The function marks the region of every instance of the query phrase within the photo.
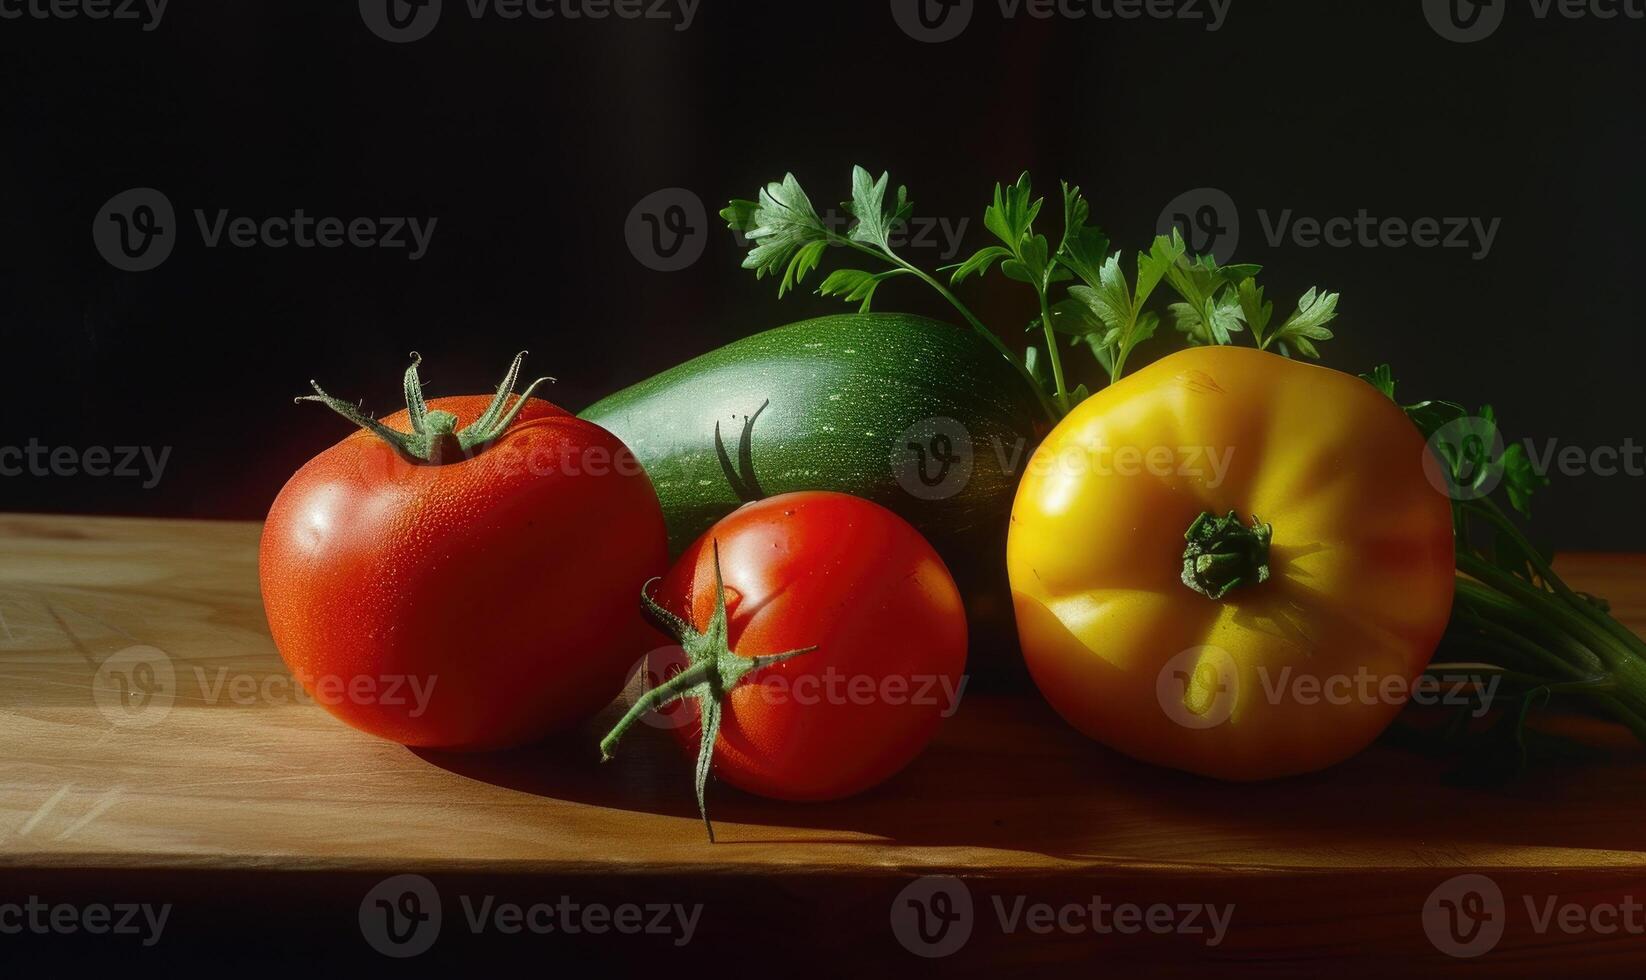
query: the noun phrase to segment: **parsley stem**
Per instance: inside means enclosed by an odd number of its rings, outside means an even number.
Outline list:
[[[1576,594],[1555,572],[1496,503],[1491,498],[1481,498],[1473,509],[1506,535],[1532,562],[1540,578],[1568,603],[1576,608],[1592,622],[1602,628],[1631,652],[1646,659],[1646,642],[1591,602]]]
[[[1459,621],[1478,634],[1477,640],[1494,660],[1508,672],[1515,673],[1526,686],[1557,683],[1557,679],[1575,681],[1596,675],[1586,674],[1521,631],[1488,620],[1464,602],[1460,602],[1458,608]],[[1519,666],[1513,661],[1523,661]]]
[[[1458,571],[1468,576],[1457,581],[1458,604],[1510,624],[1565,657],[1570,671],[1577,673],[1599,668],[1618,685],[1615,693],[1602,700],[1612,712],[1640,735],[1646,735],[1646,725],[1639,724],[1646,713],[1646,662],[1633,647],[1577,607],[1594,607],[1560,583],[1564,595],[1535,587],[1474,554],[1461,551],[1457,556]],[[1549,569],[1547,582],[1560,581]]]
[[[1122,377],[1125,367],[1125,363],[1130,351],[1130,345],[1123,339],[1116,346],[1116,350],[1113,359],[1110,375],[1110,384],[1117,382]],[[1135,313],[1128,326],[1128,332],[1125,336],[1130,336],[1135,327]]]
[[[1535,651],[1539,661],[1573,677],[1582,676],[1602,668],[1598,657],[1563,631],[1560,625],[1521,605],[1490,586],[1469,578],[1459,578],[1456,585],[1457,603],[1461,617],[1484,634],[1493,635],[1494,627],[1507,635],[1523,638],[1516,648],[1524,652]],[[1500,623],[1508,623],[1513,629],[1502,627]]]
[[[1528,612],[1534,613],[1568,636],[1573,637],[1600,659],[1602,665],[1611,666],[1634,655],[1632,651],[1560,600],[1556,595],[1525,582],[1471,553],[1460,553],[1456,556],[1457,570],[1489,586]]]
[[[1058,406],[1061,413],[1066,414],[1070,410],[1069,399],[1050,308],[1045,285],[1040,285],[1036,290],[1040,304],[1042,324],[1047,346],[1047,355],[1052,368]]]
[[[930,274],[890,252],[871,247],[825,230],[827,238],[835,244],[844,245],[886,262],[915,276],[932,288],[958,311],[972,329],[995,348],[1015,369],[1039,400],[1049,422],[1055,426],[1064,413],[1046,394],[1040,383],[1035,380],[1021,360],[945,286]]]

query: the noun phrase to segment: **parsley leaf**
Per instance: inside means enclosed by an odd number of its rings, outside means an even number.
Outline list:
[[[848,233],[850,240],[873,245],[888,253],[893,250],[888,240],[895,228],[908,219],[914,208],[908,200],[906,187],[899,186],[893,203],[888,210],[884,202],[890,174],[884,172],[876,182],[862,166],[854,166],[852,178],[853,200],[842,206],[857,220]]]
[[[1246,314],[1238,294],[1239,284],[1252,278],[1262,269],[1255,265],[1220,266],[1213,256],[1186,257],[1180,231],[1173,228],[1172,245],[1179,257],[1165,269],[1165,281],[1183,300],[1168,307],[1174,319],[1174,326],[1196,345],[1226,345],[1232,342],[1232,334],[1243,331]]]
[[[720,213],[730,228],[745,235],[752,247],[741,265],[756,272],[757,278],[780,275],[779,297],[797,287],[820,266],[828,246],[843,246],[888,265],[880,273],[856,269],[839,269],[826,276],[817,293],[859,304],[860,313],[870,311],[878,285],[897,276],[913,276],[932,288],[955,308],[973,330],[1013,365],[1024,382],[1031,387],[1050,421],[1056,422],[1062,406],[1053,402],[1022,361],[938,279],[895,253],[892,240],[896,230],[908,220],[913,210],[905,187],[899,185],[889,201],[890,176],[883,172],[878,179],[862,166],[853,166],[851,200],[842,206],[854,219],[843,235],[831,229],[818,213],[792,173],[762,189],[756,200],[733,199]],[[1042,292],[1053,268],[1045,239],[1031,232],[1041,202],[1031,200],[1027,174],[1009,190],[997,187],[995,206],[989,209],[986,223],[1010,239],[967,260],[951,278],[951,285],[1000,263],[1013,275],[1039,277]],[[1049,360],[1059,370],[1055,351]]]
[[[817,292],[824,297],[837,296],[848,302],[860,303],[859,312],[864,313],[870,312],[875,291],[881,282],[891,278],[909,274],[906,270],[895,268],[878,273],[874,273],[853,269],[836,270],[826,277]]]
[[[1260,348],[1266,348],[1268,340],[1266,333],[1267,327],[1272,317],[1273,304],[1264,300],[1264,289],[1253,279],[1246,279],[1238,285],[1238,295],[1244,319]]]
[[[1112,382],[1120,376],[1129,353],[1136,345],[1154,334],[1159,322],[1157,315],[1142,312],[1142,303],[1147,297],[1134,294],[1128,284],[1119,262],[1121,252],[1108,258],[1097,271],[1097,287],[1075,286],[1069,289],[1071,299],[1084,306],[1102,329],[1088,332],[1087,342],[1094,354],[1109,374]]]
[[[974,275],[981,276],[986,274],[996,261],[1011,257],[1011,251],[1001,246],[988,246],[975,253],[965,261],[956,266],[950,280],[951,285],[959,285],[967,278]]]
[[[1271,342],[1279,345],[1281,353],[1289,355],[1288,344],[1306,357],[1318,359],[1319,353],[1313,342],[1331,339],[1334,334],[1325,327],[1336,317],[1338,294],[1310,288],[1300,300],[1298,308],[1272,336],[1266,338],[1259,336],[1260,346],[1266,349]]]
[[[782,273],[779,297],[800,282],[808,272],[816,268],[830,237],[828,230],[794,175],[790,173],[780,182],[768,184],[760,193],[757,201],[735,200],[720,213],[733,229],[744,233],[754,244],[742,264],[744,268],[754,270],[758,278]]]
[[[1055,255],[1056,262],[1071,272],[1089,287],[1098,287],[1100,283],[1100,270],[1110,243],[1107,235],[1099,227],[1087,225],[1091,208],[1079,189],[1063,181],[1062,187],[1064,199],[1064,237]]]

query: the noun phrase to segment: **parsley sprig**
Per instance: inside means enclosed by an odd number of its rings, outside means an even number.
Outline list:
[[[1552,568],[1552,556],[1532,544],[1501,503],[1529,518],[1532,495],[1549,484],[1521,443],[1506,444],[1491,405],[1473,412],[1453,401],[1425,401],[1401,406],[1432,446],[1452,497],[1458,580],[1453,615],[1441,649],[1464,655],[1469,673],[1483,670],[1498,679],[1495,707],[1506,707],[1497,726],[1483,733],[1469,730],[1472,707],[1463,709],[1443,733],[1443,744],[1464,750],[1478,764],[1463,771],[1471,778],[1487,779],[1516,774],[1535,756],[1571,754],[1571,746],[1526,726],[1533,710],[1559,695],[1623,723],[1641,741],[1646,743],[1646,643],[1610,615],[1606,601],[1573,590]],[[1396,383],[1387,365],[1361,376],[1394,401]],[[1458,672],[1458,664],[1438,664],[1429,669],[1434,675]]]
[[[720,213],[732,229],[745,235],[752,245],[742,267],[754,270],[757,277],[780,276],[779,297],[798,287],[820,264],[828,247],[845,247],[888,267],[874,271],[851,268],[836,270],[826,277],[817,292],[858,304],[860,312],[869,312],[881,282],[910,275],[933,288],[960,313],[967,323],[1013,364],[1041,401],[1049,418],[1055,421],[1061,414],[1024,363],[938,279],[899,256],[892,246],[893,233],[913,212],[905,187],[899,186],[890,204],[886,200],[890,174],[875,179],[862,167],[852,168],[852,200],[842,205],[853,219],[844,234],[828,226],[792,173],[760,190],[757,200],[733,200]]]
[[[830,247],[844,247],[877,261],[880,269],[842,268],[829,272],[816,291],[871,311],[880,285],[895,278],[914,277],[935,290],[1008,360],[1036,393],[1050,421],[1055,422],[1091,394],[1086,384],[1070,384],[1058,339],[1090,351],[1113,384],[1123,375],[1134,348],[1156,335],[1162,317],[1147,305],[1163,282],[1181,299],[1167,307],[1175,328],[1192,344],[1228,344],[1249,326],[1258,347],[1317,359],[1316,343],[1332,338],[1325,326],[1336,317],[1337,294],[1311,289],[1286,321],[1270,331],[1273,310],[1255,279],[1262,268],[1248,264],[1221,266],[1210,256],[1190,257],[1180,233],[1160,237],[1130,261],[1091,220],[1091,206],[1078,187],[1062,182],[1061,229],[1055,244],[1038,226],[1046,200],[1035,195],[1027,172],[1011,184],[996,184],[982,222],[994,240],[959,263],[935,271],[949,274],[947,283],[900,257],[893,245],[897,230],[908,221],[914,208],[901,184],[890,197],[890,176],[853,167],[851,200],[842,205],[852,220],[844,234],[829,226],[792,173],[762,189],[755,200],[732,200],[720,215],[752,243],[743,267],[779,279],[779,297],[799,287],[821,264]],[[1041,331],[1044,345],[1031,344],[1019,358],[958,297],[953,290],[996,269],[1006,278],[1032,288],[1037,310],[1029,329]],[[1135,277],[1129,282],[1123,267],[1135,265]]]

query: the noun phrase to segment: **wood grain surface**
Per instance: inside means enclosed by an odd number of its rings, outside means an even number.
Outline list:
[[[1582,731],[1603,753],[1582,765],[1543,769],[1507,787],[1464,787],[1445,780],[1449,764],[1385,743],[1326,773],[1261,785],[1227,785],[1136,764],[1069,730],[1032,692],[969,697],[927,753],[896,779],[861,798],[825,805],[786,805],[711,787],[721,844],[706,845],[690,793],[690,769],[666,733],[639,729],[613,764],[597,763],[595,728],[523,751],[473,756],[417,752],[345,728],[292,685],[266,632],[256,582],[257,525],[0,515],[0,872],[22,882],[115,872],[240,880],[242,871],[326,875],[538,876],[604,890],[672,884],[775,918],[827,898],[842,930],[859,920],[875,956],[903,956],[887,925],[887,908],[912,877],[957,874],[973,891],[980,923],[970,947],[1025,966],[1088,956],[1095,941],[1124,963],[1193,941],[1130,943],[1123,936],[1057,936],[1026,942],[995,922],[996,899],[1131,895],[1135,901],[1236,902],[1240,913],[1220,948],[1190,952],[1229,966],[1316,965],[1369,949],[1411,968],[1464,963],[1437,954],[1421,925],[1424,902],[1454,874],[1485,872],[1506,894],[1510,931],[1490,956],[1498,968],[1531,975],[1581,954],[1602,971],[1637,967],[1646,937],[1624,932],[1540,932],[1527,926],[1526,898],[1604,904],[1646,894],[1646,758],[1619,730],[1594,722]],[[1577,555],[1560,562],[1574,585],[1608,597],[1632,628],[1646,627],[1646,557]],[[118,702],[118,683],[153,687],[137,664],[169,666],[174,684],[137,708]]]

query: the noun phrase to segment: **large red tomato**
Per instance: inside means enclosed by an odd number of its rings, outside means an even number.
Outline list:
[[[942,560],[915,528],[876,503],[838,493],[801,491],[748,504],[726,517],[688,548],[652,595],[684,640],[680,648],[664,648],[647,671],[698,703],[666,702],[658,713],[691,751],[701,754],[704,728],[719,728],[712,745],[713,771],[728,783],[751,793],[787,800],[827,800],[855,794],[886,780],[916,757],[959,704],[967,649],[967,629],[961,598]],[[650,707],[644,700],[602,745],[607,754],[624,729]],[[716,549],[724,590],[724,614],[717,618]],[[772,662],[759,659],[798,650],[807,651]]]
[[[654,643],[635,602],[641,584],[667,567],[665,524],[652,484],[631,453],[611,434],[544,401],[522,397],[512,419],[503,409],[515,372],[497,397],[452,397],[423,404],[413,365],[406,382],[412,408],[377,423],[321,392],[319,398],[360,424],[387,429],[356,432],[302,467],[276,498],[263,531],[260,558],[262,592],[271,633],[286,663],[309,694],[347,724],[411,746],[475,749],[522,745],[595,714],[619,692],[635,657]]]

